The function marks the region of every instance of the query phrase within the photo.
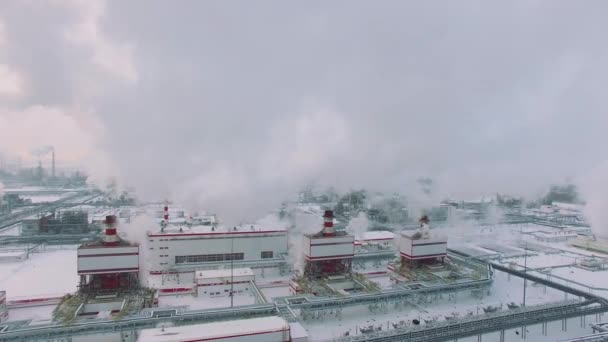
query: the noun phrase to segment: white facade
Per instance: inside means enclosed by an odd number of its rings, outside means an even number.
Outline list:
[[[328,236],[320,236],[308,235],[304,237],[304,253],[307,260],[320,260],[341,259],[351,257],[354,255],[354,236],[350,235]]]
[[[210,226],[182,227],[173,227],[169,226],[162,231],[148,234],[147,251],[149,256],[147,260],[150,264],[150,274],[159,274],[164,271],[178,267],[185,270],[189,268],[197,269],[197,266],[221,263],[252,261],[269,261],[282,259],[283,255],[287,254],[287,231],[263,229],[257,226],[240,227],[236,230],[229,230],[217,228]]]
[[[241,293],[251,290],[252,284],[255,280],[255,273],[249,268],[236,268],[232,270],[228,269],[214,270],[197,271],[195,277],[196,277],[197,293],[199,297],[208,297],[229,296],[231,288],[236,293]]]
[[[125,272],[137,272],[139,269],[139,246],[107,246],[97,245],[95,246],[82,246],[78,248],[78,255],[77,262],[78,274],[124,273]]]
[[[232,342],[242,341],[247,342],[291,342],[290,326],[286,320],[279,317],[274,316],[267,317],[219,322],[192,325],[177,327],[158,328],[142,330],[139,334],[138,342],[174,342],[197,341]]]
[[[441,257],[447,255],[447,237],[438,237],[420,238],[416,239],[406,233],[402,233],[399,243],[399,249],[401,256],[410,259],[420,259],[434,257]]]

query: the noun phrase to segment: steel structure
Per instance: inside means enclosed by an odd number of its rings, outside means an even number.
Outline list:
[[[19,223],[24,219],[31,216],[34,216],[53,211],[60,208],[66,208],[76,206],[84,203],[100,195],[96,194],[92,194],[88,191],[84,192],[79,192],[75,194],[45,205],[36,206],[36,207],[10,214],[0,217],[0,229],[8,227]]]

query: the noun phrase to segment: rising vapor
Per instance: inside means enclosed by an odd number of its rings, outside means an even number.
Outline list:
[[[415,193],[419,176],[432,177],[436,183],[436,196],[473,196],[503,192],[531,195],[550,183],[583,176],[603,161],[603,146],[607,146],[604,86],[608,78],[604,40],[606,3],[540,1],[511,4],[467,2],[441,4],[387,1],[381,5],[365,1],[287,3],[267,0],[249,6],[222,1],[183,1],[179,6],[165,1],[65,1],[41,3],[7,1],[0,4],[0,63],[3,73],[21,81],[18,88],[4,85],[0,94],[0,153],[22,156],[37,145],[54,145],[64,158],[83,164],[99,183],[112,174],[134,187],[143,199],[173,198],[194,209],[218,212],[224,219],[237,221],[261,215],[304,184],[336,185],[339,189],[368,188]],[[23,139],[10,132],[29,132]]]

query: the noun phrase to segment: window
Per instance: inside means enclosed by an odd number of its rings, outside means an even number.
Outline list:
[[[235,260],[244,260],[244,253],[228,253],[226,254],[215,254],[199,255],[177,256],[175,258],[175,263],[178,264],[191,263],[214,262],[226,261]]]
[[[261,258],[264,259],[273,258],[273,251],[262,251],[261,254]]]

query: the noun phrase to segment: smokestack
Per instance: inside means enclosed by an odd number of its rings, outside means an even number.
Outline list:
[[[53,147],[52,152],[52,178],[55,178],[55,152]]]
[[[166,202],[164,208],[164,214],[163,219],[166,225],[167,224],[169,223],[169,215],[168,206],[168,202]]]
[[[120,240],[117,234],[116,223],[116,216],[114,215],[108,215],[107,217],[106,215],[105,223],[106,227],[105,232],[103,239],[104,246],[105,245],[117,245]]]
[[[336,232],[334,227],[333,224],[333,218],[334,218],[332,210],[325,210],[325,212],[323,216],[324,218],[324,226],[322,232],[324,236],[334,236]]]

